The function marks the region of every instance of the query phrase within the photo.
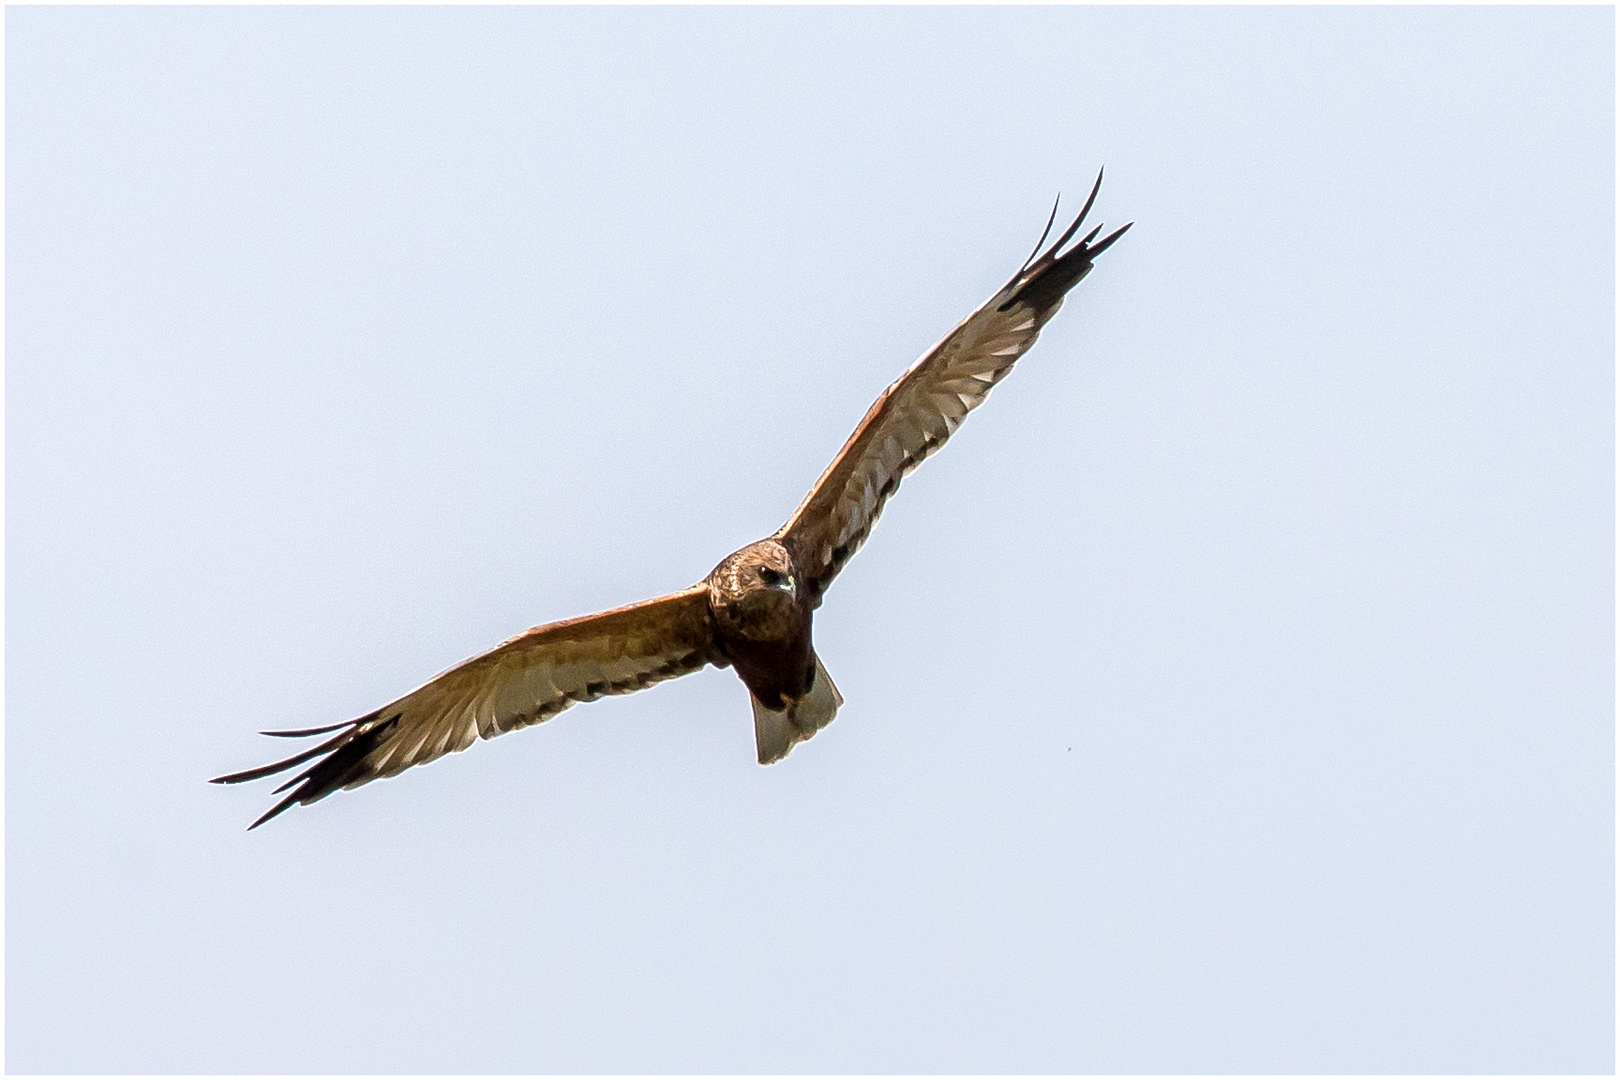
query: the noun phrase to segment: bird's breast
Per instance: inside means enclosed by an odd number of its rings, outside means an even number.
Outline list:
[[[783,636],[770,638],[718,635],[718,643],[751,693],[769,709],[782,709],[787,701],[798,699],[808,692],[814,675],[809,622],[808,618]]]

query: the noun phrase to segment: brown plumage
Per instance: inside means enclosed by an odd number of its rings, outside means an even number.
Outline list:
[[[1100,188],[1102,173],[1075,222],[1042,254],[1057,208],[1029,260],[999,292],[965,319],[881,395],[781,531],[729,555],[698,586],[608,612],[536,627],[441,674],[400,699],[366,716],[330,727],[265,733],[289,738],[337,733],[312,749],[271,765],[217,778],[214,783],[238,783],[271,775],[317,759],[275,792],[291,791],[249,827],[254,828],[298,802],[303,804],[469,747],[474,741],[542,722],[577,702],[629,692],[712,665],[734,667],[751,694],[759,762],[770,764],[830,722],[843,701],[811,645],[812,616],[833,578],[860,546],[901,479],[941,445],[1031,345],[1070,289],[1091,270],[1094,258],[1130,228],[1128,224],[1093,244],[1100,227],[1062,252],[1082,224]]]

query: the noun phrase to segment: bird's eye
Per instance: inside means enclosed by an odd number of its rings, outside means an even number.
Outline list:
[[[775,586],[780,584],[785,580],[782,574],[768,567],[760,568],[760,576],[762,581],[769,586]]]

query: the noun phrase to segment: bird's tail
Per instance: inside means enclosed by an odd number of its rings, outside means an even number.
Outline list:
[[[802,697],[789,702],[784,710],[770,710],[751,694],[759,762],[763,765],[774,763],[787,755],[793,745],[808,739],[832,721],[843,699],[818,657],[814,655],[815,675],[809,691]]]

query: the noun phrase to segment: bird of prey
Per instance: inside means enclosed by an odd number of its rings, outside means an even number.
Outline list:
[[[302,753],[263,767],[216,778],[215,783],[233,784],[269,776],[315,760],[277,790],[290,792],[248,828],[255,828],[296,804],[306,804],[469,747],[474,741],[544,722],[573,704],[637,690],[711,665],[734,667],[751,695],[758,761],[771,764],[830,723],[843,700],[811,645],[812,616],[839,570],[854,555],[902,478],[939,447],[1028,349],[1069,292],[1092,268],[1094,259],[1123,235],[1129,224],[1098,240],[1100,225],[1064,251],[1086,217],[1101,185],[1101,172],[1080,214],[1049,249],[1042,250],[1056,217],[1056,206],[1031,256],[1007,284],[951,331],[881,394],[786,524],[779,531],[728,556],[702,581],[682,591],[621,608],[533,628],[439,675],[392,703],[344,724],[264,734],[286,737],[337,734]]]

